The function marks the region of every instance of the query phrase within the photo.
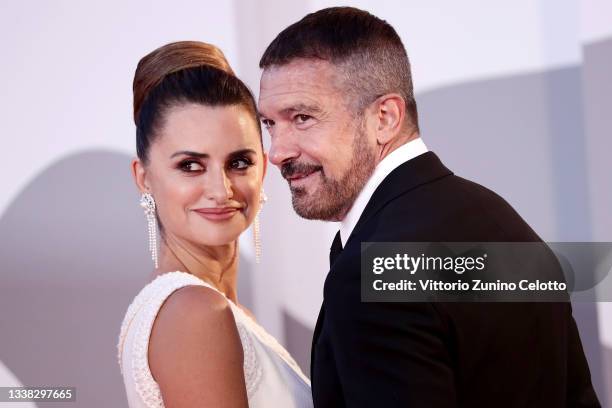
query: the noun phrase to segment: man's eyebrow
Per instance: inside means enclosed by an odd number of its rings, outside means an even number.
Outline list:
[[[191,151],[187,151],[183,150],[184,151],[178,151],[174,153],[169,158],[173,158],[180,155],[184,155],[193,157],[204,158],[210,158],[209,154]]]
[[[316,105],[310,105],[303,103],[298,103],[298,104],[291,106],[288,107],[284,109],[283,110],[284,113],[292,113],[297,111],[309,113],[319,113],[322,111],[320,107]]]
[[[322,110],[319,106],[315,105],[311,105],[303,103],[297,103],[299,104],[292,105],[284,108],[280,111],[282,115],[289,115],[295,112],[303,112],[309,114],[318,114],[322,112]],[[260,111],[258,111],[258,115],[261,120],[268,119],[266,115]]]

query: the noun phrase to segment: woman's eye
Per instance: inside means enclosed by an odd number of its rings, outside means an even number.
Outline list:
[[[238,158],[240,159],[236,159],[232,160],[231,164],[231,168],[241,170],[248,168],[252,163],[251,161],[245,158]]]
[[[185,161],[180,164],[180,168],[184,171],[187,172],[195,172],[204,170],[204,168],[200,163],[193,161]]]

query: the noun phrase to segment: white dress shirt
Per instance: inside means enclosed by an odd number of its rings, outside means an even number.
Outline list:
[[[386,156],[377,166],[362,190],[358,195],[353,205],[345,217],[341,222],[340,229],[340,238],[343,247],[351,234],[366,206],[376,189],[380,184],[391,172],[402,164],[428,151],[427,147],[420,137],[401,146]]]

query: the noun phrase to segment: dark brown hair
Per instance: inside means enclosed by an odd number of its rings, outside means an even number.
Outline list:
[[[208,106],[242,105],[252,114],[261,136],[261,128],[253,95],[245,84],[237,78],[220,49],[213,45],[195,41],[181,41],[165,45],[151,52],[139,61],[135,74],[133,84],[134,106],[134,119],[136,126],[136,139],[137,155],[143,162],[147,163],[149,147],[156,136],[156,131],[163,122],[164,114],[169,107],[186,103],[196,103]]]
[[[407,117],[414,129],[418,131],[418,119],[409,61],[403,44],[398,34],[390,24],[365,11],[350,7],[331,7],[309,14],[302,19],[283,30],[266,49],[260,61],[260,68],[264,69],[287,64],[298,58],[325,60],[335,65],[341,72],[340,76],[343,90],[351,100],[350,104],[359,113],[369,104],[379,97],[388,93],[399,93],[406,103]]]

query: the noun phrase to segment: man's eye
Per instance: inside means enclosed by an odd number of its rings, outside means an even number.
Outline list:
[[[274,121],[273,121],[269,119],[264,119],[263,118],[262,123],[266,129],[270,129],[274,124]]]
[[[294,120],[297,124],[301,124],[306,123],[309,119],[313,118],[311,116],[304,114],[299,114],[294,116]]]
[[[241,170],[245,169],[252,165],[252,163],[249,159],[245,158],[239,158],[231,161],[231,168]]]
[[[195,161],[185,161],[181,163],[180,162],[180,167],[183,171],[188,172],[195,172],[204,170],[204,167],[199,163]]]

